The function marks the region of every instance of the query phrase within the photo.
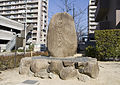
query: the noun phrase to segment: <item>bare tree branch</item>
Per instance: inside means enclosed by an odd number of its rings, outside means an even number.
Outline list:
[[[58,5],[58,7],[62,9],[63,11],[68,13],[73,12],[73,18],[75,22],[76,31],[77,35],[78,41],[79,42],[82,36],[83,37],[85,34],[86,36],[85,30],[89,27],[85,25],[87,24],[84,24],[86,20],[86,18],[84,16],[87,9],[87,7],[83,9],[75,7],[74,6],[74,2],[75,4],[76,0],[61,0],[63,7],[62,7]]]

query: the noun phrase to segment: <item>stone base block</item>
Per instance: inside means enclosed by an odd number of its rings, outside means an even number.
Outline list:
[[[62,79],[65,80],[72,78],[76,78],[80,80],[84,80],[83,79],[83,75],[93,78],[97,78],[97,77],[99,73],[99,68],[97,59],[88,57],[77,57],[73,58],[71,57],[63,58],[59,58],[49,57],[42,56],[38,57],[28,57],[28,60],[27,57],[22,59],[20,65],[20,70],[19,72],[20,74],[24,74],[28,75],[28,73],[32,73],[34,75],[32,76],[38,77],[43,79],[50,78],[50,79],[55,78],[53,77],[48,76],[52,74],[52,76],[57,75]],[[81,75],[82,75],[82,76],[78,76]]]

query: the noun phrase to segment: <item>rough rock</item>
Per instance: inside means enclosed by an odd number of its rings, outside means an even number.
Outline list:
[[[88,75],[93,78],[97,78],[97,77],[99,73],[99,68],[98,64],[97,59],[94,59],[94,60],[86,62],[87,63],[83,63],[83,66],[79,67],[79,72],[84,74]]]
[[[63,65],[62,61],[58,60],[54,60],[56,61],[52,61],[48,68],[48,71],[59,75],[61,70],[63,69]]]
[[[62,69],[60,73],[60,78],[64,80],[66,80],[77,76],[78,74],[77,75],[77,70],[73,67],[66,67]]]
[[[30,76],[35,76],[41,78],[48,78],[52,79],[56,78],[56,75],[62,79],[65,80],[71,78],[73,78],[77,76],[77,79],[81,81],[88,81],[86,80],[90,78],[89,77],[93,78],[97,78],[97,77],[99,73],[99,68],[98,64],[97,59],[88,57],[81,57],[71,58],[73,57],[67,58],[69,57],[64,58],[60,58],[52,57],[54,58],[48,57],[31,57],[29,58],[23,58],[20,63],[20,74],[26,74]]]
[[[31,73],[30,70],[30,65],[32,61],[32,59],[28,57],[24,58],[22,58],[20,64],[19,69],[19,73],[22,74],[27,74]]]
[[[85,82],[89,80],[91,78],[88,76],[80,73],[77,75],[77,79],[80,81]]]
[[[75,27],[74,21],[72,17],[72,16],[67,13],[58,13],[54,15],[51,20],[49,25],[47,39],[48,39],[47,42],[48,49],[50,53],[51,56],[54,57],[65,57],[72,56],[76,53],[77,45],[77,39]]]
[[[77,70],[78,68],[80,72],[83,71],[84,67],[86,67],[88,63],[86,62],[77,62],[75,63],[75,67]]]
[[[47,69],[42,69],[40,70],[39,71],[39,72],[34,74],[35,77],[38,77],[44,79],[48,78],[49,74],[47,71]]]
[[[74,66],[74,62],[70,61],[63,61],[63,65],[66,67],[68,67],[72,66],[73,67]]]
[[[55,79],[59,77],[59,76],[53,73],[49,73],[48,77],[50,78],[48,79]]]
[[[31,64],[30,68],[32,72],[37,73],[42,69],[47,69],[49,65],[48,62],[48,60],[44,59],[34,59]]]

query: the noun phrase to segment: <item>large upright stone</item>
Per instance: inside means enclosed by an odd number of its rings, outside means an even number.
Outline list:
[[[48,38],[47,45],[48,43],[48,49],[50,53],[51,56],[56,57],[65,57],[72,56],[76,53],[77,45],[77,39],[75,27],[74,21],[72,17],[72,16],[67,13],[58,13],[54,15],[51,20],[49,26],[47,38]]]

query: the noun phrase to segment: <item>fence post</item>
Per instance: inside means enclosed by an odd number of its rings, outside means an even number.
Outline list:
[[[16,44],[15,46],[15,51],[14,62],[14,69],[16,66],[16,61],[17,51]]]

